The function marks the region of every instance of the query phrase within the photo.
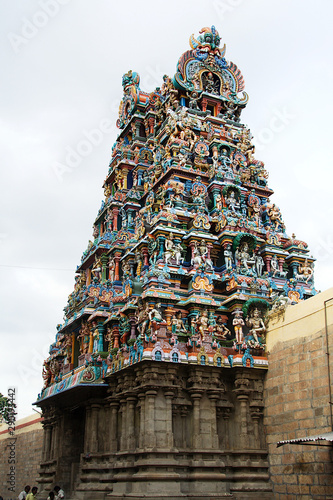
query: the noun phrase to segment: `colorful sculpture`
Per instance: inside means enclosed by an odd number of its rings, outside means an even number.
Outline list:
[[[316,293],[313,284],[313,260],[305,243],[287,235],[280,210],[270,199],[273,192],[267,184],[268,175],[263,163],[254,156],[255,150],[250,130],[239,121],[248,99],[242,74],[235,64],[225,60],[226,47],[220,48],[220,36],[214,26],[202,30],[197,38],[190,36],[190,49],[180,57],[174,77],[164,76],[160,87],[149,93],[140,89],[140,76],[129,70],[122,79],[124,93],[117,123],[120,133],[113,147],[109,169],[103,185],[105,198],[95,220],[93,235],[78,267],[74,290],[65,308],[65,317],[44,366],[45,392],[56,380],[49,373],[51,362],[57,361],[58,379],[83,370],[86,364],[97,368],[103,358],[103,377],[142,359],[150,359],[154,343],[163,339],[163,360],[172,360],[168,354],[178,342],[183,352],[182,363],[186,363],[189,355],[204,353],[210,363],[214,363],[212,348],[223,348],[221,367],[236,366],[234,341],[240,356],[256,348],[256,355],[265,359],[264,342],[265,316],[272,305],[276,308],[276,294],[287,303],[306,299]],[[141,356],[135,356],[139,345]]]

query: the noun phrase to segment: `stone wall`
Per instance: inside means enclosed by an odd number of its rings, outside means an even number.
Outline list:
[[[32,486],[37,484],[38,472],[42,456],[43,431],[40,417],[33,415],[17,421],[15,431],[13,436],[9,436],[6,423],[0,426],[0,493],[4,498],[4,500],[16,499],[26,484]],[[12,473],[12,486],[8,483],[9,478],[7,474]],[[7,463],[9,459],[16,461],[11,464]],[[14,467],[11,471],[9,467]],[[12,492],[8,489],[12,487]]]
[[[331,431],[331,410],[329,388],[324,302],[333,296],[332,289],[296,306],[289,306],[284,318],[280,318],[271,326],[267,337],[269,366],[264,392],[265,412],[264,420],[269,450],[270,471],[274,494],[274,499],[323,499],[333,498],[333,483],[332,446],[286,444],[277,448],[276,443],[280,441],[301,438]],[[326,302],[327,329],[329,350],[331,354],[330,375],[333,381],[333,322],[332,317],[333,301]]]
[[[272,499],[269,479],[267,453],[264,436],[262,408],[264,370],[256,368],[219,368],[214,366],[186,365],[145,360],[108,376],[108,387],[102,387],[104,394],[88,397],[89,385],[58,395],[58,409],[46,400],[43,409],[45,436],[39,484],[44,496],[56,481],[76,500],[98,500],[131,498],[131,500],[165,498],[176,500],[187,497],[202,500],[208,498],[220,499],[227,496],[239,500],[248,500],[252,498]],[[75,393],[81,401],[81,406],[75,398]]]

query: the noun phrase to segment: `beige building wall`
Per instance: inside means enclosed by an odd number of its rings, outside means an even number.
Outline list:
[[[333,499],[333,485],[332,446],[304,445],[286,444],[279,448],[275,447],[278,441],[304,437],[332,431],[332,396],[329,389],[329,379],[333,380],[333,288],[293,306],[288,306],[283,317],[276,317],[271,320],[267,336],[267,345],[269,365],[265,386],[264,397],[265,404],[264,421],[269,453],[271,479],[273,484],[274,499]]]
[[[40,416],[36,413],[16,422],[15,430],[13,435],[9,435],[7,424],[0,424],[0,494],[5,499],[16,499],[26,484],[32,486],[37,484],[38,472],[42,456],[43,430]]]

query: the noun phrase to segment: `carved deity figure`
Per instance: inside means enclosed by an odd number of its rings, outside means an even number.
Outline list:
[[[222,316],[218,316],[216,323],[216,328],[215,335],[217,338],[222,340],[226,339],[227,335],[230,334],[230,330],[224,325]]]
[[[218,95],[218,92],[219,82],[214,80],[213,74],[210,72],[206,74],[205,73],[203,80],[204,80],[203,85],[204,83],[204,90],[209,93],[216,95]]]
[[[192,259],[194,263],[199,265],[204,264],[206,268],[208,268],[212,271],[214,271],[213,263],[210,257],[209,256],[209,250],[207,245],[204,239],[202,239],[199,245],[197,241],[195,244],[194,253],[194,258]]]
[[[47,388],[50,384],[52,379],[52,373],[50,367],[50,365],[48,361],[44,361],[43,366],[42,376],[44,381],[44,384],[43,389]]]
[[[258,308],[254,308],[251,313],[249,318],[246,319],[246,323],[250,330],[249,331],[250,335],[252,335],[257,345],[259,345],[259,341],[258,336],[260,336],[266,332],[266,328],[263,319],[262,319],[260,310]]]
[[[183,333],[187,333],[184,324],[182,320],[182,315],[181,311],[177,311],[173,316],[171,321],[172,329],[172,333],[174,334],[178,332]]]
[[[255,264],[255,258],[249,254],[249,246],[247,242],[244,242],[241,246],[238,253],[238,257],[240,261],[241,265],[241,267],[245,269],[246,272],[253,269]]]
[[[258,278],[259,277],[261,277],[263,273],[264,263],[264,261],[261,255],[256,255],[255,258],[255,265]]]
[[[175,245],[173,239],[173,232],[169,233],[165,240],[165,245],[164,260],[165,264],[168,264],[170,260],[174,257],[174,251]]]
[[[92,327],[93,349],[93,353],[97,352],[98,350],[99,332],[98,328],[97,327],[97,323],[95,322],[93,322]]]
[[[244,336],[243,333],[243,326],[245,325],[244,321],[242,317],[242,311],[240,310],[236,310],[234,314],[233,325],[237,344],[242,344]]]
[[[137,330],[139,331],[140,337],[144,335],[145,332],[148,325],[149,319],[149,307],[147,303],[145,307],[142,305],[140,309],[138,309],[136,314],[137,326]]]
[[[122,263],[123,278],[126,279],[131,275],[131,267],[129,263],[130,262],[124,261]]]
[[[78,338],[81,340],[80,350],[80,354],[87,354],[89,350],[90,331],[88,326],[87,323],[82,323],[81,328],[79,332]]]
[[[281,213],[279,208],[274,204],[268,209],[267,213],[270,218],[273,228],[276,231],[285,229],[284,228],[284,222],[283,224]]]
[[[233,261],[233,257],[230,244],[229,243],[224,251],[224,255],[226,270],[228,270],[232,269]]]
[[[227,206],[230,211],[235,212],[239,210],[240,205],[236,198],[236,196],[235,191],[231,190],[230,189],[228,197],[226,198],[226,202]]]
[[[163,321],[162,312],[162,306],[160,302],[158,302],[154,308],[149,311],[149,318],[151,322],[161,322]]]
[[[305,259],[305,261],[303,265],[301,263],[298,268],[298,273],[296,276],[297,279],[300,279],[306,281],[304,282],[309,282],[311,279],[313,275],[313,270],[311,264],[309,264],[307,259]]]
[[[208,329],[208,314],[207,310],[205,310],[201,313],[202,314],[198,313],[196,319],[197,328],[202,340],[204,339],[205,335],[205,333]]]
[[[102,263],[100,257],[97,257],[97,254],[95,257],[95,261],[92,268],[92,271],[91,271],[94,277],[98,278],[100,281],[101,277],[102,267]]]
[[[115,262],[114,258],[110,257],[109,264],[109,278],[110,282],[113,282],[115,279]]]
[[[272,276],[275,277],[275,275],[279,273],[279,269],[278,260],[276,255],[273,255],[273,256],[270,263]]]

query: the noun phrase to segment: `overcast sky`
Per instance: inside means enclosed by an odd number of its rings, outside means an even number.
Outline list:
[[[121,78],[130,68],[140,73],[142,90],[150,91],[161,85],[163,74],[174,75],[179,56],[189,48],[188,39],[203,27],[215,25],[227,47],[226,59],[237,64],[243,74],[250,99],[241,121],[249,126],[254,136],[257,159],[264,161],[269,174],[269,186],[276,191],[272,199],[281,209],[288,233],[308,243],[312,254],[316,258],[315,283],[319,291],[333,286],[332,173],[332,99],[333,77],[332,64],[333,42],[332,24],[333,4],[332,0],[176,0],[160,1],[64,0],[1,0],[1,35],[0,55],[2,63],[0,133],[1,161],[0,271],[1,305],[0,393],[7,394],[8,387],[16,387],[19,418],[32,413],[32,405],[42,387],[42,363],[54,338],[57,324],[63,321],[63,309],[73,288],[75,269],[92,235],[92,226],[103,197],[102,185],[107,173],[112,145],[116,138],[115,122],[122,93]]]

